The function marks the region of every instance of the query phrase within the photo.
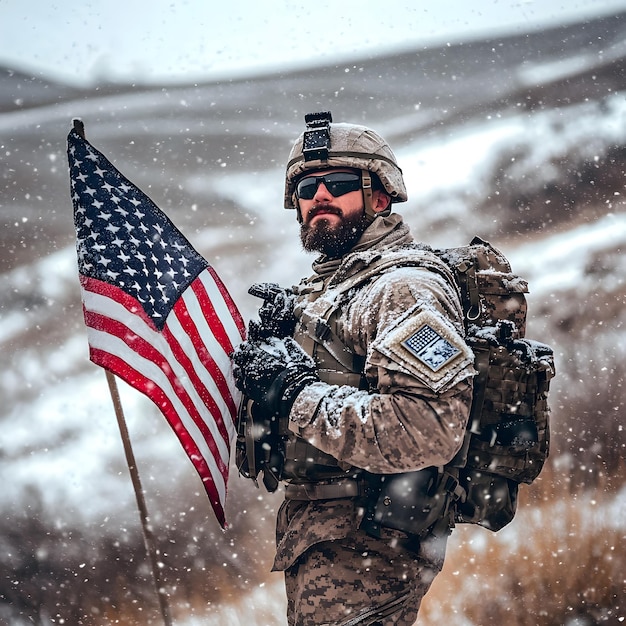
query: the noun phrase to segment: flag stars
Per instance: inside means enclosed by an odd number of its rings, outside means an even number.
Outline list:
[[[116,286],[127,293],[154,321],[165,319],[177,296],[206,265],[205,261],[191,248],[177,230],[141,192],[113,168],[104,157],[72,135],[68,152],[70,156],[71,190],[76,228],[79,264],[81,273]]]

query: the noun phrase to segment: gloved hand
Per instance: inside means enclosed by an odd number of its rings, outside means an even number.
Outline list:
[[[265,416],[287,417],[297,396],[304,387],[319,380],[315,367],[315,363],[291,337],[282,339],[270,338],[265,342],[248,340],[240,344],[233,354],[235,382],[239,390],[256,403]]]
[[[292,291],[281,287],[275,283],[255,283],[247,290],[251,295],[264,299],[263,303],[259,310],[260,323],[253,319],[249,324],[248,339],[255,341],[267,339],[271,337],[283,338],[293,336],[296,324],[294,313],[294,305],[295,297]]]

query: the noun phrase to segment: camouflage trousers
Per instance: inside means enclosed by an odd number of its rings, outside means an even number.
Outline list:
[[[411,626],[415,623],[421,602],[442,566],[447,537],[432,538],[433,546],[422,546],[417,553],[400,544],[398,538],[389,533],[386,538],[377,539],[358,529],[342,540],[319,542],[301,554],[284,573],[288,603],[288,622],[290,626],[386,626],[390,625]],[[430,548],[432,560],[427,556]]]

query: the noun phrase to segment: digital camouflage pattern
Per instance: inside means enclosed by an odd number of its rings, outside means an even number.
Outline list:
[[[315,274],[297,287],[298,309],[314,316],[328,306],[341,305],[336,325],[340,338],[353,352],[365,358],[365,373],[369,389],[328,383],[322,370],[318,370],[322,381],[308,386],[295,401],[290,416],[290,435],[333,457],[344,472],[351,467],[381,474],[411,471],[449,462],[463,442],[472,397],[473,357],[465,345],[462,312],[458,294],[446,266],[427,247],[411,253],[421,255],[422,267],[402,267],[402,256],[413,239],[401,217],[397,213],[377,220],[368,228],[353,251],[340,260],[315,263]],[[448,529],[420,543],[407,544],[407,534],[386,529],[381,539],[372,538],[359,528],[364,512],[364,501],[358,497],[338,500],[285,500],[277,520],[277,553],[273,569],[285,571],[289,601],[289,624],[413,624],[423,595],[442,565]],[[402,350],[398,345],[414,333],[411,320],[421,315],[431,322],[440,341],[456,350],[455,358],[433,361],[433,353],[422,361],[409,349]],[[397,255],[398,265],[345,292],[340,289],[356,275],[365,271],[383,255]],[[365,617],[368,611],[389,605],[389,616]],[[295,339],[305,341],[303,329],[296,329]]]
[[[374,538],[361,531],[341,529],[338,533],[335,522],[347,518],[339,509],[353,506],[351,502],[343,500],[317,505],[319,521],[314,529],[319,541],[298,557],[285,573],[289,624],[301,626],[364,624],[392,624],[411,626],[416,620],[420,603],[442,566],[446,541],[446,537],[429,539],[429,545],[422,546],[420,555],[404,543],[407,538],[397,531],[385,530],[382,539]],[[281,526],[294,527],[307,504],[301,501],[289,501],[281,511]],[[341,536],[341,541],[331,539],[335,536]]]

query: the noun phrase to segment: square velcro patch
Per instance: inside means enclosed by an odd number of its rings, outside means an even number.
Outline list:
[[[440,392],[455,381],[459,375],[465,377],[462,372],[473,364],[473,353],[451,323],[438,312],[426,309],[402,321],[374,346],[376,350],[389,358],[402,369],[414,376],[436,392]]]
[[[439,371],[445,364],[449,362],[462,352],[461,350],[451,343],[425,322],[416,332],[402,342],[402,345],[415,355],[417,358],[434,372]]]

